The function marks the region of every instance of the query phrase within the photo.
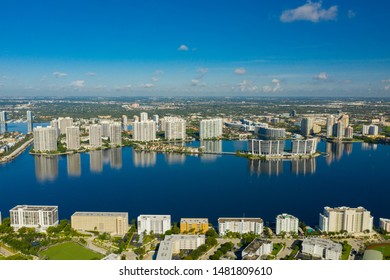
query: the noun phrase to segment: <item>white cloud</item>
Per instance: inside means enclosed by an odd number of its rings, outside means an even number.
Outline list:
[[[154,82],[157,82],[158,80],[158,78],[154,76],[150,79]]]
[[[278,79],[275,78],[271,80],[272,85],[266,85],[262,87],[262,91],[266,93],[268,93],[275,92],[273,93],[280,92],[282,90],[281,85],[281,81]]]
[[[234,73],[238,75],[242,75],[246,73],[246,69],[244,68],[238,68],[234,70]]]
[[[57,78],[63,78],[68,76],[68,74],[67,73],[59,72],[53,72],[53,75]]]
[[[348,10],[348,11],[347,15],[349,19],[351,19],[355,17],[356,15],[356,13],[352,10]]]
[[[316,3],[309,1],[307,3],[297,8],[283,11],[280,17],[280,21],[287,23],[297,21],[306,21],[317,22],[331,20],[337,20],[337,15],[338,9],[337,5],[332,6],[328,9],[322,9],[322,0]]]
[[[98,75],[94,72],[87,72],[86,75],[89,76],[96,76]]]
[[[191,86],[197,86],[200,82],[200,81],[196,79],[192,79],[191,82]]]
[[[263,85],[262,90],[263,92],[268,93],[273,91],[273,88],[270,86],[266,86],[268,85],[264,86]]]
[[[197,71],[199,73],[204,74],[208,73],[209,69],[208,71],[208,68],[198,68]]]
[[[72,82],[71,81],[71,86],[78,88],[83,88],[85,85],[85,81],[83,80],[76,80]]]
[[[280,80],[274,78],[273,80],[272,78],[272,83],[276,84],[280,84]]]
[[[239,88],[241,92],[254,92],[258,90],[258,86],[254,84],[254,82],[250,80],[244,80],[240,83],[239,84]]]
[[[150,83],[144,83],[146,84],[141,84],[140,87],[145,88],[150,88],[154,87],[154,84]]]
[[[180,51],[188,51],[189,49],[189,47],[183,44],[184,45],[179,45],[181,46],[177,49]]]
[[[313,79],[320,80],[324,81],[328,79],[328,74],[326,72],[323,72],[319,73],[320,74],[314,76]]]

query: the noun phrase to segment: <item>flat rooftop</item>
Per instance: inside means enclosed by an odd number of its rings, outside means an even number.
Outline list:
[[[336,208],[328,207],[324,207],[324,209],[328,211],[343,212],[347,210],[353,210],[357,212],[362,212],[369,211],[363,207],[359,206],[359,207],[354,208],[343,206],[340,207],[334,207]]]
[[[332,241],[327,239],[317,238],[306,238],[305,240],[304,238],[302,245],[308,245],[319,246],[327,249],[331,249],[337,251],[342,251],[342,245],[338,243],[336,243]]]
[[[220,223],[229,222],[233,221],[234,222],[241,222],[239,221],[248,222],[254,222],[261,223],[264,221],[260,218],[219,218],[218,221]]]
[[[252,255],[256,253],[259,248],[264,244],[268,244],[272,243],[272,241],[255,238],[243,251],[243,252],[247,252]]]
[[[58,206],[49,206],[31,205],[18,205],[16,206],[9,211],[16,211],[20,210],[27,211],[49,211],[58,210]]]
[[[139,214],[138,219],[170,219],[171,217],[171,215],[140,215]]]
[[[181,218],[180,223],[198,224],[202,224],[207,223],[208,225],[208,218]]]
[[[72,216],[72,217],[75,216],[111,216],[118,217],[116,216],[128,217],[128,213],[126,212],[75,212]]]

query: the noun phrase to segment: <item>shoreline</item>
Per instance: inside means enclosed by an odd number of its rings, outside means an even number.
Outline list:
[[[0,160],[0,164],[6,163],[14,160],[22,153],[31,145],[32,145],[34,139],[32,138],[25,142],[25,143],[10,154],[1,158]]]

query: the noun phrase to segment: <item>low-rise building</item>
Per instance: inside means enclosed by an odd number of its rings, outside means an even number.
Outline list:
[[[283,214],[278,215],[276,218],[276,234],[278,235],[282,233],[282,232],[289,233],[298,233],[298,226],[299,222],[298,218],[295,217],[291,215],[283,213]]]
[[[127,233],[129,228],[128,223],[128,213],[124,212],[75,212],[71,217],[71,224],[72,228],[78,231],[95,231],[108,233],[112,235],[118,236],[122,236]]]
[[[191,233],[196,234],[200,233],[204,234],[208,231],[209,227],[208,220],[207,218],[182,218],[180,222],[180,233]]]
[[[171,216],[169,215],[141,215],[137,217],[138,229],[138,234],[144,233],[149,234],[152,232],[155,234],[165,234],[165,232],[171,228]]]
[[[263,220],[260,218],[220,218],[218,219],[219,231],[219,235],[222,236],[226,235],[226,233],[231,232],[242,234],[247,233],[253,233],[259,235],[263,232]]]
[[[45,231],[49,227],[58,225],[58,206],[42,206],[22,205],[18,205],[10,210],[10,222],[12,227],[17,230],[23,227],[27,227],[34,228],[39,231]]]
[[[302,253],[315,257],[328,260],[339,260],[342,252],[342,245],[340,244],[327,239],[317,238],[307,238],[303,240],[302,245]]]
[[[271,254],[271,253],[273,249],[273,245],[271,241],[262,239],[256,238],[242,251],[242,258],[245,260],[256,260],[261,258],[262,256]]]
[[[157,260],[171,260],[173,254],[179,254],[181,250],[193,250],[204,244],[205,244],[205,235],[185,235],[180,234],[176,235],[166,235],[164,241],[160,242],[160,244],[156,259]]]

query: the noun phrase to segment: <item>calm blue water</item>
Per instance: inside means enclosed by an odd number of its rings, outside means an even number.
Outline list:
[[[130,219],[136,218],[139,214],[171,214],[174,221],[178,221],[182,217],[207,217],[216,225],[217,217],[261,217],[267,221],[273,221],[276,215],[282,213],[291,213],[314,227],[318,222],[318,215],[325,206],[363,206],[370,210],[377,225],[379,217],[390,217],[389,199],[390,195],[389,173],[390,153],[390,146],[363,144],[359,143],[339,145],[320,142],[319,150],[328,152],[329,156],[310,160],[292,161],[250,161],[246,159],[228,155],[220,156],[209,155],[201,156],[189,156],[169,154],[137,153],[130,148],[117,149],[76,155],[69,157],[63,156],[56,158],[33,157],[26,152],[13,162],[0,166],[0,210],[5,218],[9,214],[9,210],[17,204],[50,205],[59,205],[60,219],[69,218],[76,211],[128,211]],[[202,144],[209,149],[232,151],[246,148],[246,141],[224,141],[214,143]]]

